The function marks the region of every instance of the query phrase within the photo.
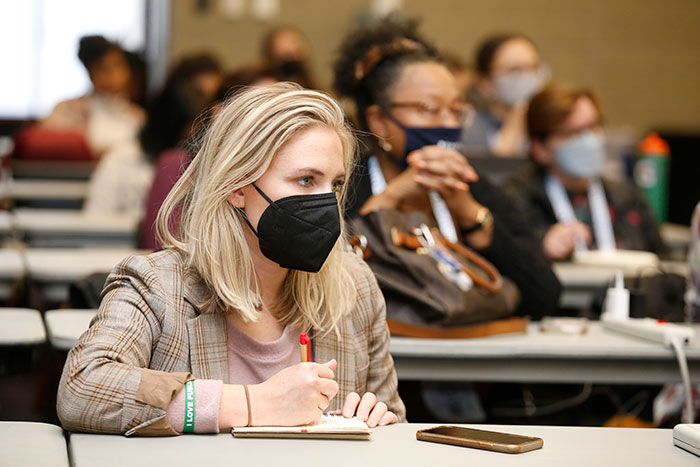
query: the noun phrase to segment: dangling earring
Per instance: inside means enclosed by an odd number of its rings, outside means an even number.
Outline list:
[[[388,153],[392,150],[392,146],[387,140],[383,139],[378,139],[378,144],[381,149],[385,152]]]

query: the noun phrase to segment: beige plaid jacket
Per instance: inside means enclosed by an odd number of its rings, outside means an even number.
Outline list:
[[[107,279],[99,311],[75,347],[69,352],[60,383],[57,398],[57,413],[65,429],[75,431],[153,435],[176,435],[165,416],[168,404],[187,381],[196,378],[229,381],[225,319],[222,313],[199,313],[199,305],[203,302],[205,289],[201,279],[185,266],[182,256],[175,251],[167,250],[145,256],[132,256],[122,261]],[[339,394],[332,400],[329,410],[341,409],[347,393],[354,391],[360,394],[371,390],[404,422],[406,410],[397,392],[397,379],[389,349],[389,334],[385,319],[385,303],[374,277],[365,263],[356,260],[357,307],[341,322],[341,340],[333,333],[313,339],[316,361],[338,360],[336,379],[339,384]]]

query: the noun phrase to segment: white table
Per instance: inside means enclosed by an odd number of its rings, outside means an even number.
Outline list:
[[[603,330],[599,322],[591,322],[587,333],[583,335],[570,335],[539,332],[537,323],[530,323],[526,334],[499,335],[474,339],[421,339],[392,337],[390,349],[394,359],[399,379],[409,380],[505,382],[595,383],[608,384],[661,384],[680,381],[680,374],[674,353],[661,345]],[[695,325],[696,338],[686,349],[691,378],[696,382],[700,382],[700,325]]]
[[[28,277],[41,286],[44,296],[51,301],[64,301],[68,296],[68,284],[96,272],[110,272],[124,258],[131,255],[146,255],[150,251],[125,248],[58,248],[36,249],[31,248],[24,251]]]
[[[33,209],[16,209],[13,213],[13,221],[15,229],[23,234],[28,244],[34,247],[73,247],[106,246],[134,247],[137,242],[137,232],[139,221],[138,216],[89,214],[79,210]]]
[[[661,384],[680,380],[680,375],[674,354],[663,346],[602,330],[598,322],[593,322],[586,335],[578,336],[539,333],[537,324],[530,324],[527,334],[501,335],[475,339],[419,339],[392,337],[390,348],[400,380],[443,381],[520,382],[634,384]],[[50,341],[55,348],[69,351],[88,327],[97,310],[56,310],[45,313],[45,319]],[[698,336],[686,350],[692,380],[700,383],[700,324],[696,328]]]
[[[34,179],[14,179],[11,183],[0,188],[0,197],[7,197],[18,201],[35,200],[82,200],[86,197],[88,190],[88,181],[69,181]]]
[[[95,309],[59,309],[45,312],[44,317],[49,341],[54,348],[63,351],[68,351],[76,344],[79,337],[88,329],[90,322],[97,312]]]
[[[0,346],[22,346],[43,344],[46,340],[46,333],[41,315],[41,313],[37,310],[21,308],[0,308]]]
[[[60,427],[44,423],[26,422],[14,422],[2,421],[0,425],[0,465],[9,467],[13,466],[32,467],[68,467],[69,463],[66,442],[63,431]]]
[[[676,260],[685,260],[691,239],[691,231],[690,226],[670,223],[666,223],[659,226],[660,234],[663,240],[671,251],[671,257]]]
[[[57,209],[81,209],[85,198],[87,197],[89,185],[87,181],[32,179],[16,179],[0,189],[0,199],[8,199],[16,207],[46,208]]]
[[[0,238],[5,237],[10,235],[14,232],[13,217],[11,213],[7,211],[0,210]]]
[[[589,308],[596,292],[614,283],[615,274],[617,269],[613,267],[579,264],[572,262],[557,262],[553,264],[553,269],[562,286],[562,293],[560,299],[560,306],[574,308]],[[659,264],[664,270],[687,276],[689,271],[687,263],[675,261],[663,261]],[[623,269],[626,278],[636,278],[639,273],[633,269]],[[652,269],[644,269],[643,274],[650,274],[656,272]]]
[[[23,277],[25,270],[22,255],[19,250],[11,249],[0,249],[0,300],[7,299],[12,290],[12,286]]]
[[[671,466],[675,467],[696,466],[700,464],[699,458],[672,445],[672,430],[650,429],[529,426],[472,426],[476,428],[542,437],[545,445],[539,450],[513,455],[417,441],[415,431],[433,426],[425,424],[398,424],[374,429],[370,441],[255,439],[233,438],[230,434],[208,435],[189,435],[165,438],[129,438],[114,435],[70,434],[69,446],[74,467],[96,466],[107,467],[117,466],[148,467],[155,465],[198,465],[210,467],[240,465],[252,465],[260,467],[289,465],[346,467],[371,466],[393,467],[426,466],[446,467],[451,466],[516,466],[619,467],[624,466],[647,467]]]

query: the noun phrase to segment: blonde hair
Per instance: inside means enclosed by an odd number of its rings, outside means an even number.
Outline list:
[[[196,270],[208,289],[202,312],[236,312],[246,323],[259,319],[262,302],[252,260],[244,234],[245,225],[240,213],[226,199],[231,193],[259,179],[268,169],[281,148],[293,138],[309,128],[318,125],[335,130],[341,140],[347,180],[355,166],[355,138],[339,105],[328,95],[289,83],[280,83],[244,90],[225,104],[206,132],[197,155],[165,200],[158,214],[156,225],[158,239],[164,247],[175,249],[185,254],[188,265]],[[279,321],[299,329],[314,329],[323,333],[334,331],[338,334],[338,321],[355,306],[356,298],[355,282],[344,246],[345,238],[341,235],[320,271],[316,274],[291,269],[283,283],[283,291],[276,311]],[[170,224],[173,212],[182,207],[180,229],[173,229]],[[347,184],[338,193],[341,223]]]

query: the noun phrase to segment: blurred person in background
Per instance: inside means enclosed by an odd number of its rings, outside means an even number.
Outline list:
[[[39,127],[48,130],[83,133],[88,147],[94,157],[99,157],[113,147],[124,142],[134,142],[145,120],[145,114],[142,108],[130,101],[132,90],[132,72],[127,54],[117,43],[109,41],[104,36],[85,36],[80,39],[78,57],[88,72],[93,88],[91,92],[84,96],[60,102],[46,118],[41,121]]]
[[[369,136],[369,152],[362,157],[348,195],[347,217],[364,216],[385,209],[405,212],[418,211],[432,213],[442,235],[472,248],[494,265],[504,278],[510,279],[520,291],[520,302],[515,313],[537,319],[556,311],[561,286],[529,230],[528,220],[512,209],[512,202],[502,191],[476,172],[457,149],[460,145],[460,135],[466,108],[454,77],[436,50],[417,33],[417,22],[390,17],[372,26],[359,29],[343,39],[334,68],[334,87],[338,94],[354,101],[359,129]],[[408,385],[401,386],[405,395],[413,400],[413,410],[420,411],[423,404],[428,410],[430,418],[453,423],[483,421],[485,414],[473,385],[432,382],[415,387]]]
[[[630,182],[614,182],[606,179],[602,171],[605,158],[605,138],[599,100],[590,89],[573,89],[558,85],[550,85],[532,98],[526,116],[532,164],[508,182],[505,188],[521,205],[540,241],[545,255],[552,260],[567,260],[575,250],[618,248],[649,251],[659,254],[665,251],[655,219],[643,194]]]
[[[278,73],[286,75],[289,79],[280,79],[280,81],[293,81],[307,88],[316,88],[316,83],[311,74],[310,55],[310,43],[299,29],[289,26],[281,26],[271,30],[265,35],[262,45],[262,56],[263,60],[262,69],[276,69]]]
[[[197,121],[191,137],[187,144],[181,144],[178,148],[167,150],[160,155],[155,164],[153,180],[145,200],[145,213],[141,224],[139,246],[144,249],[159,250],[162,246],[156,236],[156,220],[157,214],[164,200],[180,178],[198,150],[205,129],[211,119],[217,115],[223,103],[249,87],[272,84],[284,80],[277,67],[253,65],[241,67],[225,76],[211,104]],[[179,226],[180,220],[180,211],[178,207],[171,217],[170,222],[173,227]]]
[[[529,99],[540,90],[549,78],[549,68],[542,63],[538,50],[532,41],[521,34],[511,33],[492,36],[485,39],[478,48],[475,57],[476,71],[478,76],[474,85],[467,94],[467,98],[476,108],[475,117],[466,123],[462,136],[465,154],[472,155],[523,156],[527,153],[527,144],[525,124],[525,115]]]
[[[686,315],[687,321],[694,322],[700,322],[700,201],[694,209],[691,220],[691,240],[688,253],[688,263],[690,271],[685,299],[686,303]]]
[[[270,63],[290,61],[296,61],[307,62],[310,58],[310,49],[308,41],[299,30],[290,26],[283,26],[269,30],[263,41],[263,56],[266,62]]]
[[[466,99],[467,94],[474,84],[477,77],[473,69],[469,66],[457,55],[453,53],[443,51],[441,55],[445,64],[454,76],[460,95],[464,99]]]
[[[138,52],[125,51],[126,56],[130,67],[131,75],[129,90],[129,97],[130,101],[145,108],[147,104],[147,66],[143,54]]]
[[[152,184],[154,163],[158,156],[166,150],[176,148],[191,135],[193,123],[211,101],[218,91],[221,83],[221,68],[217,60],[207,54],[197,54],[182,59],[171,71],[161,92],[154,99],[149,107],[148,119],[137,141],[127,141],[114,147],[104,156],[91,176],[89,190],[84,209],[88,212],[107,214],[126,214],[139,216],[143,214],[145,197]]]
[[[369,153],[362,158],[348,198],[347,217],[354,217],[382,209],[443,212],[449,213],[439,224],[444,237],[454,236],[492,262],[503,275],[513,281],[521,292],[519,314],[537,318],[554,312],[558,302],[560,284],[530,233],[528,220],[512,209],[511,200],[498,188],[476,173],[462,154],[453,148],[459,144],[463,106],[455,79],[435,49],[418,34],[416,22],[388,18],[373,26],[359,29],[345,38],[341,45],[334,67],[334,87],[337,93],[354,101],[359,129],[369,134]],[[432,190],[440,194],[437,198],[428,192]]]

